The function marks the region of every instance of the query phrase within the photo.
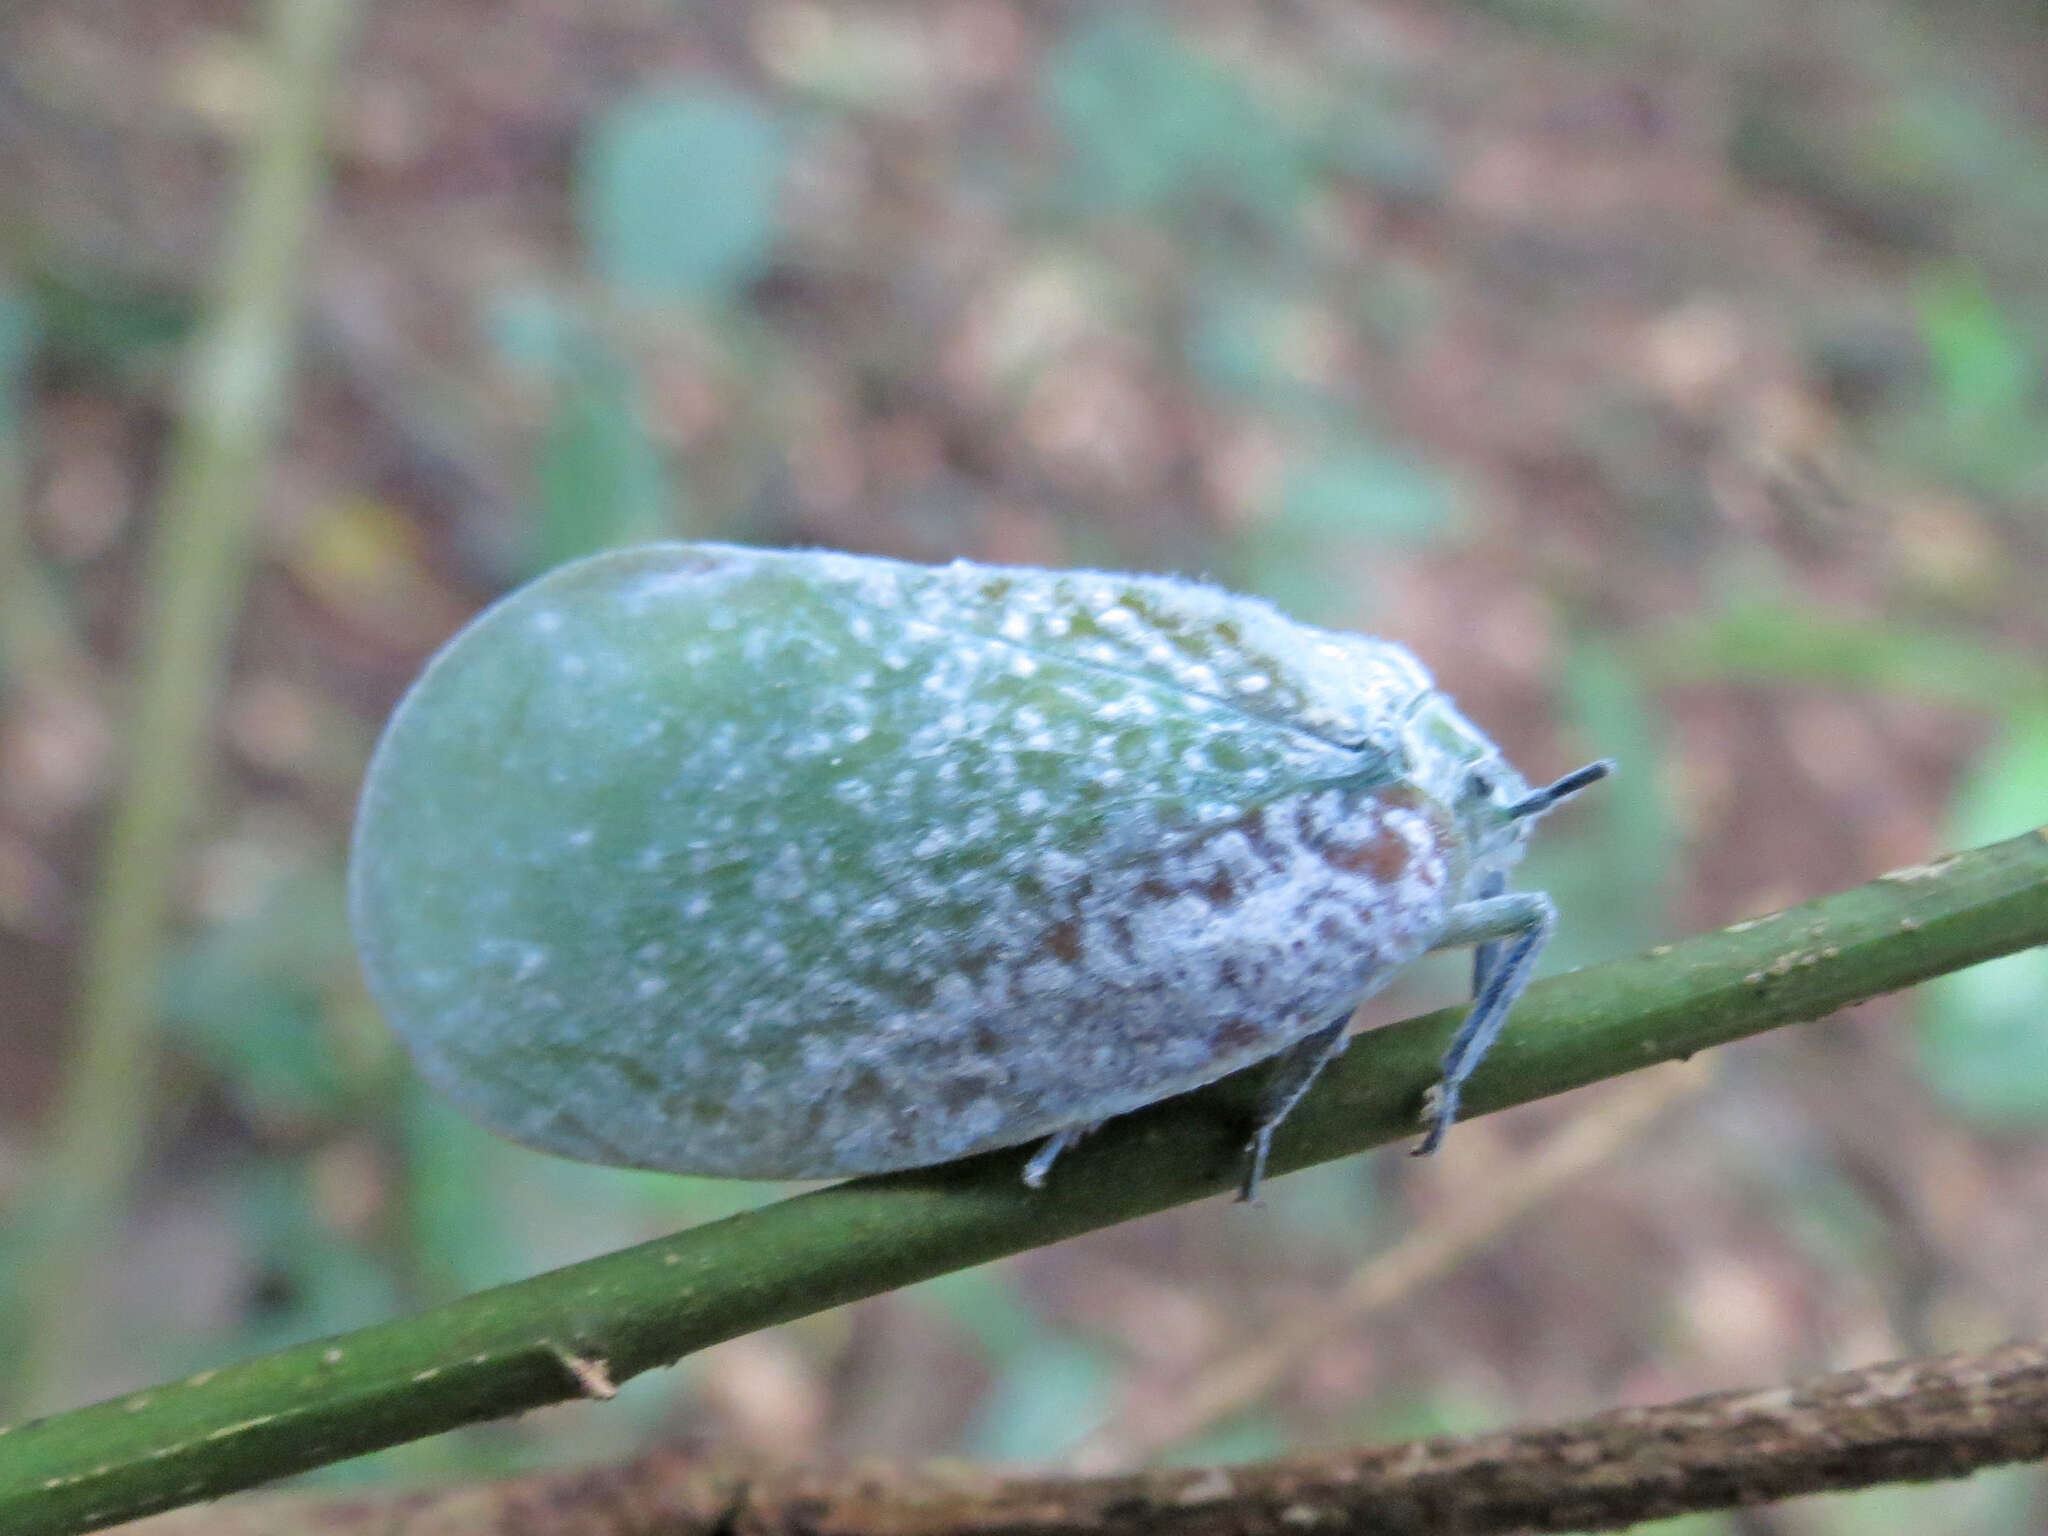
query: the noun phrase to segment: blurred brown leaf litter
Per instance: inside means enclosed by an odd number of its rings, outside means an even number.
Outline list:
[[[257,560],[178,889],[143,1173],[74,1386],[81,1399],[374,1318],[738,1207],[762,1190],[572,1168],[497,1145],[423,1097],[361,997],[339,929],[338,881],[357,774],[384,714],[433,647],[481,603],[540,566],[610,542],[665,535],[1210,574],[1317,621],[1400,638],[1534,775],[1612,753],[1626,774],[1555,827],[1527,872],[1565,911],[1560,965],[1620,953],[2039,822],[2048,772],[2048,393],[2048,128],[2040,96],[2048,33],[2025,9],[1855,3],[1677,9],[1611,0],[1099,7],[1020,0],[907,5],[424,0],[369,9],[328,124],[333,181],[303,285],[303,364],[256,525]],[[1171,1458],[1228,1458],[1589,1412],[2040,1332],[2048,1251],[2048,1055],[2031,1032],[2048,980],[2026,955],[1903,1001],[1724,1053],[1714,1080],[1454,1267],[1326,1337]],[[269,90],[250,6],[29,2],[0,23],[0,1201],[24,1199],[61,1071],[162,471],[180,348],[207,301],[232,162]],[[1468,1124],[1432,1165],[1381,1157],[1279,1180],[1264,1210],[1184,1210],[728,1345],[602,1405],[558,1410],[399,1451],[329,1476],[454,1476],[589,1458],[684,1433],[792,1459],[848,1453],[1055,1463],[1178,1400],[1210,1370],[1321,1310],[1360,1266],[1473,1208],[1599,1097]],[[2019,1472],[1935,1492],[1811,1502],[1759,1517],[1786,1531],[2039,1528],[2039,1480]],[[1451,964],[1374,1003],[1379,1019],[1455,994]]]

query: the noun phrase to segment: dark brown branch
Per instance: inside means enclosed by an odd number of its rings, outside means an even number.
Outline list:
[[[2024,1342],[1990,1352],[1863,1367],[1796,1387],[1714,1394],[1656,1407],[1618,1409],[1567,1424],[1460,1439],[1435,1439],[1317,1458],[1086,1480],[1004,1478],[981,1472],[802,1471],[751,1474],[672,1450],[611,1468],[534,1477],[440,1493],[342,1501],[268,1498],[175,1513],[135,1528],[136,1536],[270,1536],[317,1531],[332,1536],[456,1536],[460,1533],[519,1532],[542,1536],[1185,1536],[1385,1536],[1609,1530],[1660,1517],[1888,1483],[1955,1478],[1989,1466],[2048,1457],[2048,1346]]]

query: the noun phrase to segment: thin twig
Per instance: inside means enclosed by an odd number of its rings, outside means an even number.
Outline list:
[[[1705,1064],[1672,1064],[1624,1086],[1583,1117],[1571,1121],[1494,1182],[1360,1265],[1331,1299],[1291,1316],[1256,1342],[1207,1366],[1152,1417],[1109,1422],[1086,1438],[1067,1459],[1077,1473],[1100,1474],[1140,1465],[1263,1399],[1331,1338],[1439,1279],[1653,1125],[1669,1108],[1700,1090],[1709,1076]]]
[[[670,1450],[618,1465],[420,1494],[260,1498],[176,1514],[136,1530],[133,1536],[450,1536],[450,1532],[545,1531],[551,1536],[1160,1536],[1461,1536],[1616,1529],[1654,1519],[1889,1483],[1955,1478],[1983,1468],[2048,1456],[2048,1346],[2024,1342],[1989,1352],[1863,1367],[1795,1387],[1721,1393],[1654,1407],[1620,1409],[1566,1424],[1465,1438],[1441,1438],[1312,1458],[1216,1469],[1176,1470],[1098,1479],[1005,1478],[965,1470],[748,1470]]]

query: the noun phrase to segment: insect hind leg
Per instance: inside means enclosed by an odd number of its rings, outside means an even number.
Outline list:
[[[1238,1198],[1241,1203],[1255,1203],[1264,1174],[1274,1132],[1306,1093],[1327,1063],[1345,1048],[1350,1013],[1300,1039],[1276,1055],[1259,1099],[1253,1133],[1245,1148]]]
[[[1435,948],[1474,944],[1475,999],[1441,1060],[1441,1076],[1426,1111],[1427,1127],[1415,1155],[1434,1153],[1457,1115],[1462,1087],[1496,1041],[1513,1006],[1527,984],[1556,924],[1555,907],[1542,892],[1483,896],[1455,908]]]

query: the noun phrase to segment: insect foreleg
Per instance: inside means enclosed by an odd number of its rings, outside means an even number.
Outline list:
[[[1489,939],[1473,945],[1471,995],[1475,1000],[1483,993],[1502,952],[1503,940]],[[1496,872],[1483,881],[1477,896],[1484,898],[1497,898],[1505,892],[1506,875]]]
[[[1454,908],[1434,948],[1475,945],[1475,999],[1441,1060],[1442,1076],[1426,1114],[1428,1125],[1416,1155],[1432,1153],[1456,1118],[1462,1086],[1497,1039],[1512,1006],[1526,986],[1542,950],[1555,928],[1556,910],[1543,893],[1516,893],[1478,898]]]

